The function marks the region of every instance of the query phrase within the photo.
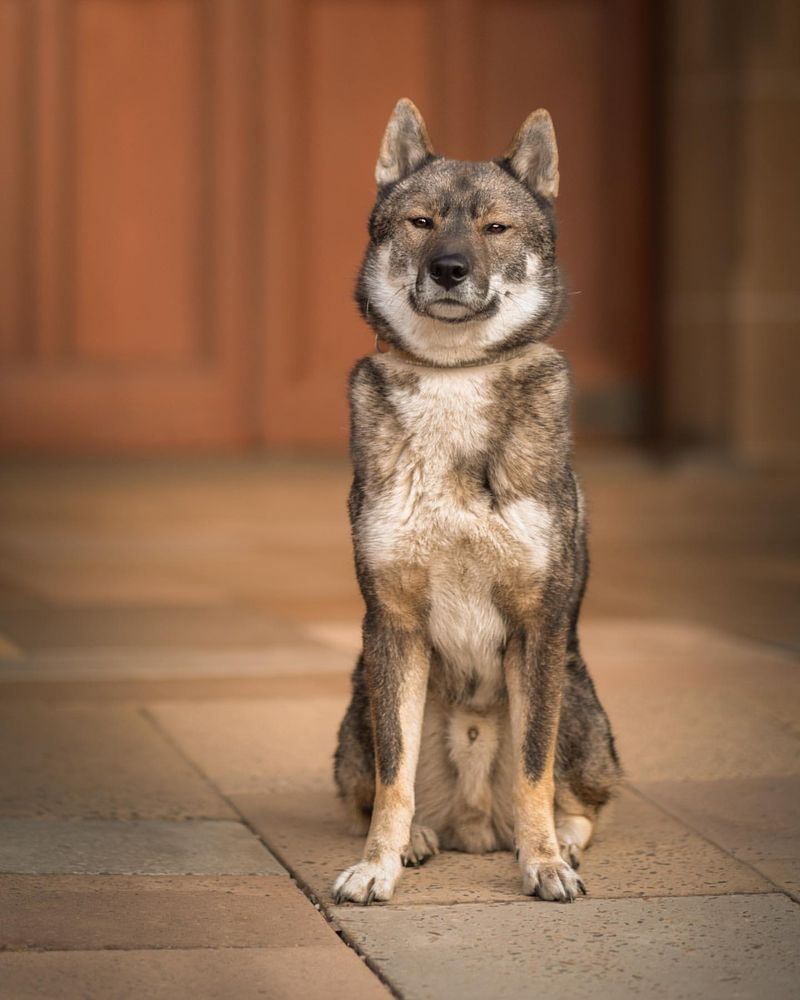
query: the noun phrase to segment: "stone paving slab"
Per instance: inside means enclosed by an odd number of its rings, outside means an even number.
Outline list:
[[[284,870],[263,844],[240,823],[224,820],[170,822],[158,820],[135,821],[22,819],[0,819],[0,873],[23,874],[151,874],[251,875],[281,874]]]
[[[625,1000],[629,998],[666,998],[670,1000],[795,999],[800,971],[800,909],[782,894],[637,900],[581,900],[570,906],[530,900],[500,906],[482,903],[466,906],[381,906],[339,908],[335,920],[407,1000],[438,1000],[455,996],[462,1000],[509,1000],[540,995],[551,1000]]]
[[[305,788],[331,789],[332,781],[332,757],[337,732],[346,704],[346,697],[299,700],[280,698],[249,703],[233,701],[210,704],[163,703],[151,707],[149,711],[161,727],[202,770],[223,793],[278,791]]]
[[[183,649],[151,649],[138,652],[118,648],[71,650],[54,650],[0,660],[0,683],[12,681],[66,681],[75,680],[100,681],[211,678],[227,679],[241,677],[302,676],[308,673],[330,673],[344,678],[353,666],[350,656],[314,643],[297,642],[240,650],[227,648]]]
[[[800,730],[793,732],[800,718],[800,672],[797,657],[775,648],[711,628],[674,621],[597,620],[586,622],[582,629],[582,646],[601,698],[611,718],[628,777],[634,781],[679,780],[710,780],[800,773]],[[668,739],[653,739],[653,733],[668,734]]]
[[[734,856],[750,864],[800,901],[800,778],[769,777],[756,779],[737,779],[713,782],[656,782],[643,785],[645,794]]]
[[[774,887],[764,878],[627,789],[623,790],[586,854],[582,868],[591,898],[770,892]],[[330,888],[337,873],[360,857],[364,839],[347,833],[344,812],[331,791],[302,791],[261,795],[236,794],[233,803],[292,872],[327,906],[331,905]],[[446,851],[420,867],[405,870],[395,894],[395,903],[428,904],[517,901],[521,898],[519,869],[509,851],[479,856]]]
[[[291,880],[282,875],[240,877],[179,876],[1,875],[0,880],[0,950],[48,949],[59,950],[261,947],[324,945],[337,946],[341,943],[331,927]]]
[[[320,946],[201,950],[79,951],[0,954],[0,996],[5,1000],[130,1000],[182,1000],[189,997],[193,1000],[302,1000],[388,1000],[391,994],[353,951],[341,945],[335,948]]]
[[[82,704],[133,703],[138,706],[161,702],[228,701],[234,700],[251,701],[277,698],[306,699],[329,695],[342,701],[350,688],[349,678],[343,674],[311,674],[293,676],[221,677],[182,677],[118,680],[110,676],[100,683],[86,680],[0,681],[0,697],[4,703],[53,704],[78,703]]]
[[[35,816],[101,818],[233,818],[234,814],[224,801],[136,708],[107,705],[101,707],[17,705],[0,707],[0,760],[14,761],[14,766],[0,769],[0,816]]]
[[[704,781],[800,774],[800,739],[755,708],[701,689],[678,691],[662,689],[643,680],[638,687],[606,684],[599,686],[601,697],[612,721],[622,761],[628,778],[633,782],[672,780]]]
[[[233,605],[210,604],[204,607],[117,606],[49,606],[45,608],[17,608],[10,611],[0,608],[0,628],[15,644],[28,651],[119,647],[137,649],[183,647],[203,649],[208,647],[235,648],[293,642],[301,638],[296,628],[266,614]]]
[[[352,659],[348,655],[312,642],[300,642],[235,650],[225,647],[151,649],[134,652],[120,647],[65,650],[51,650],[0,660],[0,682],[41,681],[104,681],[208,678],[215,679],[303,675],[309,673],[329,673],[345,678],[353,667]]]

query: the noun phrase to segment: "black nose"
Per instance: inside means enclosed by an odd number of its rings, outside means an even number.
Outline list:
[[[468,276],[470,269],[468,260],[462,254],[452,254],[436,258],[429,264],[429,272],[434,281],[448,291],[461,282]]]

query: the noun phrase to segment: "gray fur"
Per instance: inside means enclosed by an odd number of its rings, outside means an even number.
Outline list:
[[[340,729],[334,767],[338,791],[356,820],[369,817],[377,785],[402,790],[401,765],[417,751],[409,742],[408,701],[424,660],[428,693],[417,774],[417,815],[445,847],[478,850],[515,847],[522,852],[524,891],[555,899],[572,899],[583,883],[553,860],[552,808],[593,821],[612,793],[621,772],[608,722],[580,653],[577,625],[587,574],[586,528],[579,486],[571,467],[568,367],[562,356],[545,342],[562,316],[563,292],[556,262],[552,200],[558,189],[557,153],[549,115],[538,111],[525,122],[502,161],[473,164],[434,157],[421,117],[409,102],[400,102],[386,132],[377,171],[380,187],[356,294],[363,315],[392,350],[357,362],[350,379],[353,482],[349,505],[358,580],[365,602],[364,651],[354,672],[352,699]],[[391,896],[393,878],[376,898],[375,878],[403,846],[382,840],[373,828],[363,861],[339,877],[335,896],[362,902]],[[431,261],[456,252],[468,263],[468,278],[446,291],[432,279]],[[532,802],[527,820],[512,816],[512,785],[515,780]],[[509,719],[523,717],[522,743],[514,749]],[[368,893],[357,887],[372,872]]]

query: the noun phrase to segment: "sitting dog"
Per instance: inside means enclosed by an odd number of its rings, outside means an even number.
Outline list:
[[[349,502],[357,575],[366,606],[362,654],[353,673],[351,701],[341,725],[334,767],[338,792],[367,839],[363,859],[339,875],[332,889],[336,902],[390,900],[404,864],[419,864],[442,848],[474,852],[514,849],[522,872],[522,893],[569,902],[586,889],[576,870],[601,807],[608,801],[621,774],[612,734],[579,650],[577,623],[588,569],[583,499],[571,465],[569,366],[547,341],[562,316],[564,295],[556,262],[553,207],[559,184],[557,145],[549,113],[536,110],[522,125],[502,160],[471,164],[434,155],[421,114],[409,100],[399,101],[387,126],[376,169],[378,192],[357,290],[357,303],[384,348],[356,363],[350,382],[353,483]]]

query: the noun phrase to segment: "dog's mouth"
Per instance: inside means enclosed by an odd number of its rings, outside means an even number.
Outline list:
[[[453,297],[443,296],[423,304],[419,302],[412,290],[409,294],[409,302],[413,310],[419,315],[447,323],[458,324],[488,318],[496,312],[499,302],[497,295],[491,296],[483,305],[476,309]]]

